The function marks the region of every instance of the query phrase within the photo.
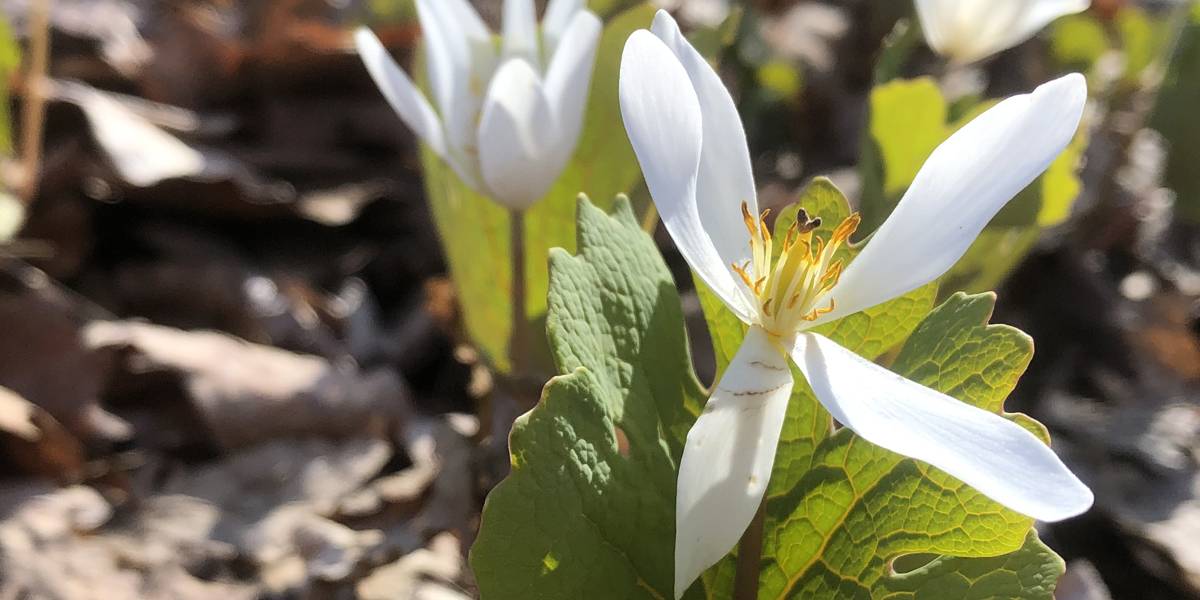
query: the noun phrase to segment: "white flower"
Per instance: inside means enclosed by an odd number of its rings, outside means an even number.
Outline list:
[[[754,515],[768,483],[793,381],[788,359],[793,360],[834,419],[877,446],[930,463],[1015,511],[1049,522],[1085,512],[1093,500],[1090,492],[1037,437],[1010,421],[903,378],[812,332],[811,328],[887,301],[936,279],[959,259],[980,231],[1007,201],[1034,180],[1069,143],[1078,125],[1087,94],[1082,76],[1070,75],[1004,101],[963,127],[932,154],[895,210],[853,262],[845,267],[832,256],[859,224],[857,214],[843,221],[828,241],[814,237],[815,220],[804,214],[784,239],[772,239],[759,215],[746,140],[734,103],[715,72],[682,36],[670,16],[660,11],[650,31],[635,31],[625,46],[620,75],[620,102],[625,125],[664,225],[695,272],[751,329],[689,434],[679,469],[676,512],[675,592],[678,598],[701,572],[732,549]],[[772,260],[772,244],[783,244],[779,259]]]
[[[527,208],[547,192],[571,157],[581,133],[596,49],[602,28],[599,18],[584,7],[584,0],[549,0],[539,35],[533,0],[505,0],[502,41],[498,48],[490,32],[468,0],[415,0],[424,37],[430,86],[440,110],[436,111],[368,29],[356,31],[356,46],[369,72],[400,118],[471,187],[516,210]]]
[[[684,22],[711,28],[716,27],[723,23],[730,13],[730,0],[652,0],[652,4],[662,9],[673,11],[678,11]]]
[[[1088,8],[1091,0],[915,0],[918,15],[926,41],[931,48],[959,65],[977,61],[1014,46],[1030,38],[1041,29],[1059,17],[1080,12]]]

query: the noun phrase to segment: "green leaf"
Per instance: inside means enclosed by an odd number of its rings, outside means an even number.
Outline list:
[[[588,0],[587,4],[589,9],[602,18],[607,18],[640,5],[643,0]]]
[[[551,253],[548,334],[559,374],[545,388],[540,405],[516,422],[511,435],[512,473],[487,497],[479,536],[471,552],[471,563],[485,599],[578,598],[672,598],[675,474],[685,435],[705,398],[692,372],[678,295],[671,276],[651,238],[642,232],[627,201],[618,200],[612,218],[583,200],[579,201],[578,257],[558,248]]]
[[[995,557],[977,558],[942,557],[914,571],[884,579],[874,590],[872,596],[873,600],[933,600],[940,598],[959,600],[993,600],[1005,598],[1052,598],[1057,580],[1065,570],[1062,560],[1038,539],[1036,531],[1030,530],[1022,547],[1016,552]]]
[[[876,84],[882,84],[899,77],[904,67],[910,59],[912,54],[924,41],[919,26],[908,19],[901,18],[897,21],[888,35],[884,38],[881,50],[874,69],[874,80]]]
[[[1123,79],[1131,85],[1135,85],[1148,68],[1157,61],[1172,40],[1172,34],[1169,23],[1164,19],[1156,17],[1135,6],[1125,5],[1117,13],[1115,21],[1121,42],[1125,60]]]
[[[638,166],[621,124],[617,92],[619,62],[624,42],[634,30],[649,26],[655,10],[649,4],[641,4],[614,17],[605,27],[598,49],[583,132],[575,156],[546,196],[527,212],[525,225],[526,287],[525,326],[538,330],[546,308],[547,279],[546,253],[552,247],[574,248],[574,198],[581,192],[600,199],[605,207],[616,194],[628,192],[638,178]],[[509,214],[507,209],[465,186],[451,169],[425,148],[422,155],[427,192],[436,226],[440,232],[451,275],[460,295],[467,332],[502,373],[510,368],[508,347],[513,329],[511,301],[511,261],[509,253]]]
[[[950,111],[936,83],[931,78],[923,77],[911,80],[893,80],[874,88],[870,96],[870,123],[864,143],[861,169],[864,182],[861,206],[863,222],[859,233],[869,233],[882,224],[913,180],[921,166],[937,146],[950,135],[947,123]]]
[[[1035,245],[1041,233],[1038,228],[1030,227],[986,227],[968,249],[962,258],[941,279],[943,289],[950,292],[959,291],[978,293],[994,289],[1019,263]]]
[[[1110,50],[1111,45],[1102,23],[1090,11],[1058,18],[1052,25],[1050,34],[1051,46],[1051,54],[1056,61],[1065,68],[1086,73],[1091,72],[1099,59]]]
[[[0,155],[9,155],[13,154],[12,123],[10,111],[10,91],[8,87],[9,75],[19,68],[21,59],[19,47],[6,17],[0,15]],[[7,189],[0,189],[0,245],[11,240],[19,231],[25,219],[25,208],[20,199]]]
[[[11,155],[13,151],[12,128],[12,121],[10,111],[10,91],[8,87],[10,75],[20,67],[21,57],[20,49],[7,18],[0,14],[0,154]]]
[[[1178,215],[1193,222],[1200,221],[1200,177],[1196,176],[1195,162],[1200,153],[1200,119],[1196,119],[1196,107],[1200,105],[1200,67],[1200,4],[1193,3],[1188,23],[1183,29],[1175,55],[1168,69],[1149,125],[1163,135],[1168,144],[1168,154],[1164,177],[1166,184],[1177,193],[1176,207]]]
[[[1107,68],[1099,62],[1102,57],[1117,52],[1123,63],[1116,90],[1125,93],[1136,90],[1144,84],[1143,78],[1158,61],[1173,38],[1169,20],[1150,13],[1132,4],[1126,4],[1120,7],[1108,25],[1091,11],[1061,18],[1052,26],[1051,43],[1052,56],[1064,69],[1088,73],[1092,83],[1105,84],[1113,75],[1102,72]]]
[[[978,570],[999,564],[960,560],[994,557],[1019,550],[1026,541],[1032,520],[1001,507],[962,483],[929,466],[879,449],[843,428],[817,442],[808,470],[786,494],[769,497],[760,598],[870,598],[917,589],[921,598],[962,598],[962,587],[941,587],[950,578],[976,584],[971,593],[993,598],[1049,599],[1062,565],[1052,554],[1034,552],[1009,559],[1019,573],[1039,572],[1035,587],[1005,587],[1012,578],[990,573],[985,578]],[[891,368],[897,373],[981,408],[998,411],[1032,355],[1032,341],[1021,332],[1006,326],[985,325],[994,303],[994,295],[956,295],[926,317],[906,343]],[[912,574],[892,576],[891,561],[909,554],[953,555],[961,559],[940,561]],[[1012,417],[1022,424],[1045,437],[1044,429],[1025,417]]]
[[[582,199],[579,204],[578,255],[552,251],[547,330],[559,374],[546,387],[539,405],[515,424],[510,440],[513,472],[489,495],[470,563],[486,600],[580,598],[671,599],[675,478],[685,436],[705,399],[691,369],[679,300],[670,274],[649,236],[642,232],[626,200],[618,201],[612,218]],[[806,393],[794,396],[769,493],[760,598],[1016,598],[1049,600],[1062,562],[1031,535],[1030,519],[1003,509],[965,485],[929,467],[872,446],[845,430],[831,432],[831,420],[798,378]],[[922,320],[887,311],[896,326],[881,324],[878,334],[853,337],[831,331],[851,348],[884,348],[908,337],[892,368],[897,372],[986,409],[998,411],[1032,354],[1031,340],[1011,327],[986,325],[995,297],[956,295]],[[709,571],[685,598],[729,598],[734,564],[728,558]],[[845,200],[823,180],[804,192],[810,207]],[[930,554],[943,556],[903,575],[891,575],[893,559]],[[1020,423],[1045,436],[1038,424],[1020,417]]]

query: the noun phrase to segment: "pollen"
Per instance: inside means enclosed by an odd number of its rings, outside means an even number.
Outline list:
[[[741,204],[742,217],[750,237],[750,259],[740,264],[732,264],[731,268],[757,300],[759,325],[777,337],[797,332],[806,324],[833,310],[836,304],[830,293],[837,284],[843,269],[843,261],[834,257],[846,243],[862,221],[857,212],[843,220],[826,239],[814,235],[822,224],[821,219],[812,217],[802,207],[797,213],[796,219],[788,229],[777,252],[766,222],[769,210],[754,216],[746,203]]]

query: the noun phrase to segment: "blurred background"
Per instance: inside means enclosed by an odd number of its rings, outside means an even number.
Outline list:
[[[0,599],[473,598],[476,590],[465,562],[486,492],[505,475],[507,426],[525,407],[492,392],[496,377],[462,333],[457,302],[425,200],[416,143],[377,91],[353,50],[352,30],[365,23],[405,65],[421,39],[411,0],[4,0],[0,42],[0,241]],[[908,0],[666,0],[689,30],[719,40],[721,72],[742,109],[764,206],[785,207],[812,175],[829,175],[854,201],[881,191],[863,157],[886,155],[889,139],[873,84],[930,74],[954,118],[979,99],[1024,92],[1066,70],[1084,71],[1092,84],[1086,134],[1051,217],[1001,223],[977,270],[954,273],[954,289],[999,290],[995,322],[1018,326],[1036,339],[1037,355],[1006,408],[1031,414],[1051,428],[1055,448],[1098,495],[1091,513],[1040,531],[1069,564],[1057,596],[1062,600],[1200,598],[1200,85],[1200,9],[1184,1],[1103,0],[976,68],[949,69],[922,44]],[[657,237],[683,288],[698,373],[712,379],[712,351],[687,269],[660,228]],[[477,0],[484,18],[497,25],[499,0]],[[606,0],[609,11],[635,2]]]

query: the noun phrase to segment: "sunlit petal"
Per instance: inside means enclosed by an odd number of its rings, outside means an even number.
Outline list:
[[[441,157],[445,158],[446,153],[441,121],[424,96],[407,75],[395,62],[374,34],[366,28],[360,28],[355,33],[356,47],[369,73],[388,102],[408,127],[428,146]]]
[[[1029,431],[1000,416],[969,405],[900,376],[861,357],[820,335],[808,333],[799,335],[791,354],[818,398],[835,419],[866,440],[891,451],[929,463],[1011,509],[1042,521],[1057,521],[1083,513],[1093,504],[1093,493],[1069,471],[1054,452]]]
[[[559,174],[552,166],[555,124],[554,116],[541,81],[527,61],[512,58],[501,65],[491,82],[484,105],[479,129],[480,163],[483,179],[494,199],[512,208],[525,209],[542,197]]]
[[[1005,37],[1001,38],[1001,49],[1007,49],[1027,40],[1058,18],[1084,11],[1090,6],[1090,0],[1024,0],[1028,8],[1021,13]]]
[[[742,294],[742,286],[734,281],[730,268],[717,251],[710,233],[704,227],[697,205],[697,181],[703,135],[701,108],[687,72],[666,44],[649,31],[639,30],[631,35],[624,48],[619,81],[620,106],[625,127],[642,169],[648,187],[663,222],[679,250],[699,277],[743,320],[751,321],[751,313]]]
[[[439,0],[456,20],[458,25],[470,40],[486,40],[490,41],[491,33],[478,13],[468,0]]]
[[[533,0],[505,0],[502,22],[503,34],[503,57],[506,61],[515,58],[520,58],[528,61],[536,70],[540,71],[541,65],[538,43],[536,14]]]
[[[468,34],[471,28],[463,26],[464,20],[460,13],[475,10],[468,7],[454,7],[465,0],[417,0],[416,5],[425,43],[430,86],[440,109],[449,153],[466,162],[475,152],[475,124],[479,103],[479,94],[472,93],[471,85],[480,79],[473,69],[473,46]]]
[[[564,37],[564,33],[573,20],[578,12],[585,10],[585,0],[549,0],[542,20],[543,56],[545,64],[550,64],[557,51],[560,42]]]
[[[962,64],[977,61],[1014,46],[1028,39],[1055,19],[1085,10],[1091,0],[1006,0],[1002,2],[991,0],[915,0],[917,13],[927,42],[932,49],[956,62]]]
[[[652,30],[674,53],[687,72],[700,104],[702,119],[703,140],[696,190],[697,203],[702,223],[711,236],[724,264],[741,264],[750,259],[750,248],[746,228],[741,218],[741,203],[746,202],[751,214],[758,215],[756,192],[745,133],[733,99],[717,74],[704,58],[681,33],[676,23],[668,13],[660,10],[654,19]]]
[[[582,130],[597,46],[603,26],[597,16],[587,11],[578,11],[565,31],[563,42],[548,68],[545,82],[546,94],[555,112],[558,126],[556,158],[561,159],[564,164],[573,152]]]
[[[1069,144],[1079,124],[1087,96],[1085,80],[1081,75],[1072,74],[1038,87],[1033,93],[1012,97],[996,105],[959,130],[933,152],[887,221],[878,229],[859,256],[850,264],[829,296],[835,300],[837,309],[814,324],[830,321],[884,302],[936,279],[953,266],[996,213],[1020,191],[1034,181]]]
[[[465,81],[469,76],[469,54],[465,37],[460,29],[449,27],[447,7],[438,0],[416,0],[416,6],[426,49],[428,74],[433,95],[439,106],[441,114],[448,115],[454,111],[456,94],[459,83]]]
[[[702,572],[725,556],[736,544],[758,509],[769,480],[793,382],[792,374],[785,356],[760,328],[750,329],[741,347],[717,385],[702,414],[689,432],[680,466],[676,500],[675,597],[679,598]]]

